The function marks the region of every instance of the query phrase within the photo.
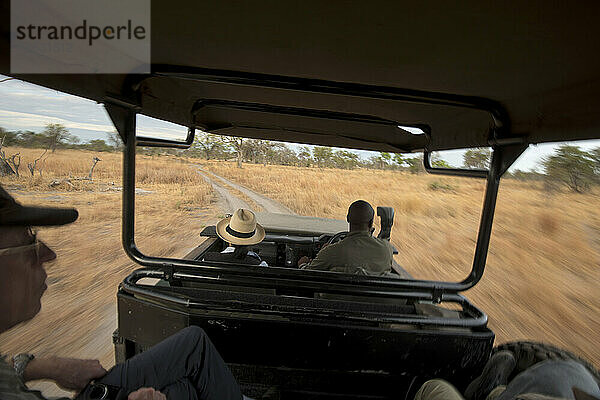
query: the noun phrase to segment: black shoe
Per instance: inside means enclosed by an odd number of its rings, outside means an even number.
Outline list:
[[[466,400],[485,400],[491,391],[498,386],[507,384],[508,380],[516,365],[516,361],[512,352],[504,350],[496,353],[489,359],[480,376],[474,379],[467,388],[464,394]]]

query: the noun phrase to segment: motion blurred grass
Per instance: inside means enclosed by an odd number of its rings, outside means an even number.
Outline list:
[[[567,348],[600,366],[600,290],[600,215],[598,191],[585,195],[564,193],[549,194],[543,191],[542,184],[505,179],[501,184],[486,271],[481,282],[466,294],[470,300],[488,314],[490,327],[496,332],[498,343],[516,340],[532,340],[548,342]],[[410,174],[398,171],[346,170],[247,165],[241,170],[231,163],[207,163],[205,168],[281,202],[300,214],[345,219],[348,204],[357,199],[364,199],[374,205],[393,206],[396,213],[391,242],[400,250],[396,260],[416,278],[459,281],[466,277],[471,268],[484,192],[484,182],[472,179]],[[438,190],[431,187],[451,187],[453,190]]]

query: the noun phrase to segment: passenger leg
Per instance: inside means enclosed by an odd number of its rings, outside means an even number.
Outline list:
[[[486,398],[486,400],[496,400],[500,394],[502,394],[506,388],[506,386],[505,385],[502,385],[498,386],[494,389],[491,392]]]
[[[133,357],[125,362],[114,367],[98,382],[125,388],[128,393],[142,387],[152,387],[158,390],[164,389],[174,385],[172,390],[186,390],[185,383],[180,383],[187,379],[195,391],[199,400],[241,400],[242,396],[240,388],[230,371],[212,343],[201,328],[193,326],[184,329],[154,346],[150,349]]]
[[[180,380],[165,387],[159,390],[169,399],[197,400],[198,400],[198,395],[194,387],[191,382],[186,377]]]

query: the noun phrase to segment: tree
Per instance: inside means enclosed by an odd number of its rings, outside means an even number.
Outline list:
[[[448,162],[444,160],[440,157],[438,152],[435,152],[431,154],[431,166],[435,168],[443,168],[447,169],[449,168],[453,168]]]
[[[246,139],[246,143],[244,147],[244,159],[252,163],[257,163],[261,161],[266,165],[266,156],[262,150],[262,144],[263,140],[257,139]]]
[[[310,148],[304,145],[298,153],[297,156],[299,163],[300,166],[309,167],[311,166],[313,160],[312,159]]]
[[[413,174],[417,174],[421,173],[424,169],[423,165],[423,161],[421,157],[412,157],[414,158],[409,158],[405,159],[405,161],[408,165],[408,167],[409,171]]]
[[[398,167],[403,167],[403,166],[406,162],[406,160],[402,154],[400,153],[394,153],[393,158],[394,163],[398,165]]]
[[[363,162],[363,166],[366,168],[373,169],[380,169],[381,165],[381,157],[377,155],[371,155],[367,160]]]
[[[293,165],[297,164],[298,160],[295,152],[282,143],[271,143],[269,147],[268,155],[269,161],[274,164],[287,165]]]
[[[19,144],[25,147],[43,148],[47,147],[48,143],[48,139],[45,135],[41,134],[37,134],[32,131],[18,131],[17,134]]]
[[[277,163],[279,162],[274,160],[279,157],[278,153],[287,147],[280,143],[276,143],[260,139],[246,139],[246,143],[244,147],[244,158],[253,163],[257,163],[261,162],[264,166],[268,163]]]
[[[15,174],[18,176],[18,168],[16,172],[11,166],[10,163],[7,159],[3,150],[3,146],[6,138],[6,134],[4,134],[0,139],[0,176],[12,175]],[[19,158],[19,165],[20,163],[20,156]]]
[[[600,147],[593,149],[590,153],[592,160],[593,158],[594,164],[594,172],[597,181],[600,180]]]
[[[48,148],[47,147],[39,157],[35,159],[33,163],[27,163],[27,166],[30,172],[32,177],[34,176],[34,173],[37,167],[40,176],[42,176],[43,164],[45,160],[44,157],[48,150]],[[38,161],[40,161],[40,165],[38,165]]]
[[[114,146],[109,146],[104,140],[100,139],[94,139],[83,145],[84,148],[92,151],[105,152],[110,152],[114,150]]]
[[[236,153],[237,165],[238,168],[242,168],[242,164],[243,160],[245,140],[240,137],[231,137],[225,136],[224,140],[234,151]]]
[[[116,150],[122,150],[124,146],[123,142],[120,136],[117,132],[110,132],[112,133],[107,133],[108,137],[108,144],[111,146]]]
[[[489,169],[491,156],[491,151],[487,148],[475,148],[467,150],[463,156],[463,164],[464,168],[471,169]]]
[[[440,159],[433,159],[431,162],[431,166],[435,168],[441,168],[446,169],[453,168],[447,161]]]
[[[364,165],[366,165],[371,168],[382,169],[384,169],[389,166],[390,163],[392,159],[391,153],[381,152],[380,151],[379,155],[374,155],[370,157],[369,156],[368,162]]]
[[[380,168],[383,169],[389,164],[391,160],[391,156],[389,153],[385,152],[380,152],[379,158],[380,164]]]
[[[516,169],[511,173],[513,174],[507,175],[508,173],[509,172],[505,173],[506,178],[507,177],[511,177],[514,179],[521,180],[519,181],[535,180],[539,181],[546,177],[544,175],[534,170],[526,171]]]
[[[332,160],[333,164],[336,168],[345,169],[352,169],[356,168],[359,164],[359,156],[352,152],[344,150],[340,150],[333,153]]]
[[[596,179],[595,170],[596,165],[594,153],[589,153],[582,150],[577,146],[565,145],[561,145],[553,154],[542,161],[545,171],[547,181],[551,183],[556,182],[566,185],[569,189],[577,193],[584,193]]]
[[[5,130],[4,128],[0,127],[0,140],[3,140],[3,144],[6,146],[11,146],[18,145],[19,143],[18,136],[18,132],[14,132]]]
[[[218,154],[224,149],[225,145],[223,138],[221,136],[205,132],[198,132],[195,137],[194,142],[192,145],[192,149],[200,152],[206,160],[217,158]]]
[[[327,147],[317,146],[313,148],[313,157],[315,161],[320,168],[327,166],[331,166],[331,161],[333,154],[332,148]]]
[[[69,132],[64,125],[60,124],[52,124],[50,123],[46,125],[44,130],[41,134],[47,138],[47,144],[48,148],[54,152],[57,146],[66,143],[75,143],[80,142],[78,138],[71,134]]]

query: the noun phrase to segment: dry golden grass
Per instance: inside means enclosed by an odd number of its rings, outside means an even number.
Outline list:
[[[491,327],[496,333],[498,342],[513,340],[533,340],[549,342],[569,349],[600,366],[600,302],[598,286],[600,282],[600,211],[598,207],[599,193],[580,195],[566,193],[549,195],[542,191],[537,184],[506,180],[501,184],[486,271],[481,282],[466,294],[474,303],[488,313]],[[417,176],[395,171],[356,170],[350,171],[273,166],[246,165],[240,170],[230,163],[207,163],[205,168],[281,202],[300,214],[344,219],[349,204],[356,199],[364,199],[375,205],[394,206],[396,214],[391,242],[400,250],[396,260],[418,279],[462,280],[471,268],[483,197],[484,183],[478,180],[422,175]],[[450,185],[454,190],[430,190],[432,181]]]

